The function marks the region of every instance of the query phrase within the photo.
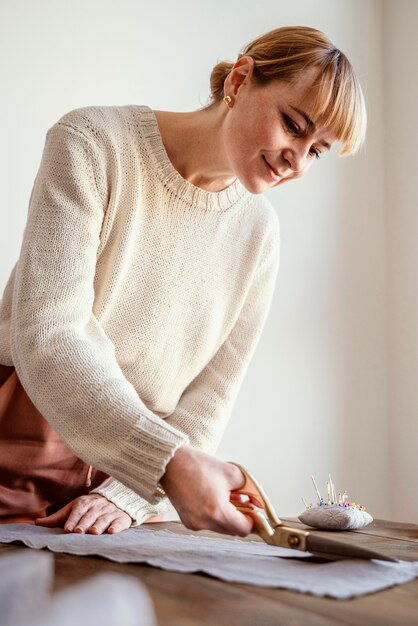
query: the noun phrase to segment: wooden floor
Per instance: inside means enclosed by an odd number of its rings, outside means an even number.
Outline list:
[[[85,557],[54,553],[55,565],[55,592],[76,582],[103,571],[128,574],[137,578],[146,586],[154,604],[159,626],[224,626],[269,626],[273,625],[294,626],[335,626],[341,624],[360,626],[418,626],[418,580],[377,593],[346,601],[315,597],[294,592],[236,584],[225,583],[205,575],[168,572],[145,565],[129,564],[119,564],[97,557]],[[418,525],[376,521],[362,531],[343,533],[353,541],[367,541],[370,546],[406,560],[418,560]],[[179,522],[154,524],[152,528],[166,528],[181,533],[190,533]],[[0,552],[29,549],[16,545],[0,545]],[[304,527],[301,523],[291,520],[296,526]],[[213,533],[201,533],[209,536]]]

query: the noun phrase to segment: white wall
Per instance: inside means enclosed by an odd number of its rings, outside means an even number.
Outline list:
[[[269,193],[278,212],[282,231],[281,268],[270,318],[244,384],[218,455],[245,464],[259,477],[282,515],[297,515],[302,509],[300,497],[313,498],[310,474],[323,486],[330,471],[336,483],[378,518],[392,515],[388,502],[387,344],[386,339],[387,319],[384,162],[385,140],[383,133],[382,3],[377,0],[301,0],[297,2],[232,0],[207,2],[182,0],[151,3],[138,0],[71,0],[38,0],[34,3],[1,1],[0,46],[3,97],[0,101],[2,196],[0,240],[0,289],[4,286],[19,249],[30,192],[39,163],[46,131],[65,111],[90,104],[144,103],[160,109],[190,110],[207,101],[209,71],[219,58],[234,59],[242,45],[267,30],[285,24],[307,24],[325,31],[351,59],[365,88],[371,119],[366,151],[355,158],[338,159],[334,150],[311,170],[307,178]],[[399,511],[408,513],[400,497]]]
[[[283,514],[297,514],[302,511],[301,497],[314,498],[309,474],[314,473],[317,482],[324,485],[330,471],[337,486],[347,489],[351,498],[366,505],[375,516],[387,517],[387,452],[385,243],[382,117],[381,19],[380,2],[298,3],[294,9],[280,9],[281,22],[311,24],[326,31],[353,61],[365,88],[371,118],[366,151],[355,158],[339,159],[331,154],[311,170],[305,179],[276,190],[270,194],[280,216],[282,235],[281,268],[271,316],[234,412],[233,419],[220,451],[227,458],[241,458],[259,477]]]
[[[386,88],[384,93],[385,107],[384,123],[386,142],[385,149],[386,161],[385,176],[387,241],[388,374],[390,435],[390,501],[392,505],[391,518],[397,520],[410,519],[418,522],[418,497],[416,484],[418,471],[418,287],[418,199],[416,170],[418,137],[417,113],[418,109],[418,82],[417,78],[418,44],[416,29],[418,22],[418,3],[413,0],[401,0],[401,2],[385,2],[384,59],[384,69]]]

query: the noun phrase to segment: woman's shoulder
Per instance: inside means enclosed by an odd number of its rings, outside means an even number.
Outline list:
[[[136,120],[140,111],[148,108],[140,105],[93,105],[76,108],[69,111],[64,114],[55,122],[51,128],[61,127],[65,127],[74,131],[82,135],[93,144],[110,143],[115,144],[128,141],[132,132],[133,120]]]
[[[270,200],[263,194],[249,194],[249,203],[252,209],[253,216],[259,226],[263,231],[263,232],[271,237],[275,238],[280,236],[280,226],[278,214],[276,209]]]

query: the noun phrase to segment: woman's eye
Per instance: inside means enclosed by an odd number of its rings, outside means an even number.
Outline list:
[[[311,147],[309,151],[310,156],[314,157],[317,159],[319,159],[321,155],[321,152],[315,148],[313,147]]]
[[[300,133],[300,129],[298,125],[289,117],[286,115],[284,115],[284,120],[286,127],[288,131],[295,135],[299,135]]]

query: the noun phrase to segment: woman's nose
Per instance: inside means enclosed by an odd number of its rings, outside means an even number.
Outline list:
[[[299,173],[303,171],[306,163],[307,155],[307,149],[303,146],[296,146],[287,149],[283,151],[283,156],[291,170],[295,173]]]

